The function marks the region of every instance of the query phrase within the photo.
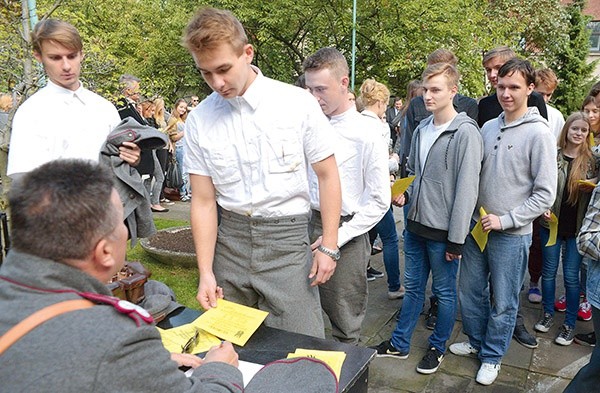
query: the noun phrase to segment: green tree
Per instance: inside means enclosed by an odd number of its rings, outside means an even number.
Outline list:
[[[589,52],[589,48],[590,30],[586,27],[591,18],[582,14],[582,11],[585,4],[585,0],[576,0],[565,8],[568,20],[568,29],[565,31],[568,37],[561,51],[557,53],[552,62],[549,62],[549,66],[557,73],[560,83],[554,95],[555,99],[554,102],[557,108],[566,116],[575,111],[580,109],[584,98],[589,89],[590,77],[595,66],[595,62],[588,64],[586,60]]]

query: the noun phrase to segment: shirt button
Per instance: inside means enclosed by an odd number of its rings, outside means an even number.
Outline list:
[[[498,145],[494,146],[494,149],[497,150],[498,146],[496,146]]]

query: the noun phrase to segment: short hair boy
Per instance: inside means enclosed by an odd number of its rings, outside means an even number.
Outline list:
[[[408,357],[411,338],[420,314],[425,297],[426,284],[430,271],[433,278],[432,291],[438,301],[438,315],[434,330],[429,339],[429,349],[417,366],[417,372],[427,374],[437,371],[446,351],[446,343],[453,329],[457,309],[456,298],[456,276],[464,242],[469,230],[471,216],[477,200],[481,162],[483,155],[483,143],[475,120],[455,110],[453,101],[458,89],[459,72],[450,63],[441,63],[428,66],[422,76],[424,89],[423,98],[426,108],[432,115],[420,123],[415,132],[409,158],[409,172],[417,176],[406,193],[395,198],[395,204],[403,205],[407,200],[411,201],[404,241],[405,251],[405,285],[407,290],[397,324],[390,340],[385,341],[375,348],[379,356],[394,357],[404,359]]]

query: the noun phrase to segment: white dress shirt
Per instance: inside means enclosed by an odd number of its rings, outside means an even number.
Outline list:
[[[105,99],[81,86],[75,91],[68,90],[49,81],[47,85],[30,97],[18,108],[13,121],[8,160],[7,175],[28,172],[49,161],[62,158],[87,159],[97,162],[102,145],[110,132],[121,120],[114,105]]]
[[[565,119],[561,112],[557,109],[546,104],[547,111],[548,115],[548,121],[551,132],[555,135],[557,140],[560,136],[560,134],[565,123]]]
[[[338,247],[342,246],[352,239],[367,232],[378,223],[390,207],[391,199],[391,192],[389,178],[387,146],[382,141],[381,133],[373,119],[362,115],[352,106],[349,110],[341,114],[330,118],[330,122],[336,131],[335,154],[341,181],[342,197],[342,216],[353,215],[352,219],[343,223],[338,232]],[[319,210],[319,192],[315,174],[311,172],[311,205],[313,209]]]
[[[256,67],[257,77],[241,97],[225,99],[216,93],[212,94],[191,111],[186,120],[185,154],[184,163],[189,173],[211,177],[217,193],[217,201],[224,209],[248,216],[275,217],[308,213],[310,206],[307,172],[307,166],[323,160],[333,154],[331,139],[334,132],[315,99],[306,90],[264,77]]]

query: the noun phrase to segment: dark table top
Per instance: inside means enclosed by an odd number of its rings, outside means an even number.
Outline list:
[[[259,328],[248,341],[244,347],[234,346],[241,360],[260,364],[264,364],[287,357],[288,353],[294,352],[298,348],[338,351],[346,352],[346,358],[343,364],[339,384],[340,392],[345,391],[352,387],[360,375],[364,372],[375,355],[375,351],[372,349],[346,344],[331,340],[327,340],[268,327],[263,324]],[[192,322],[202,313],[197,310],[186,308],[175,311],[157,325],[162,328],[170,328]]]

